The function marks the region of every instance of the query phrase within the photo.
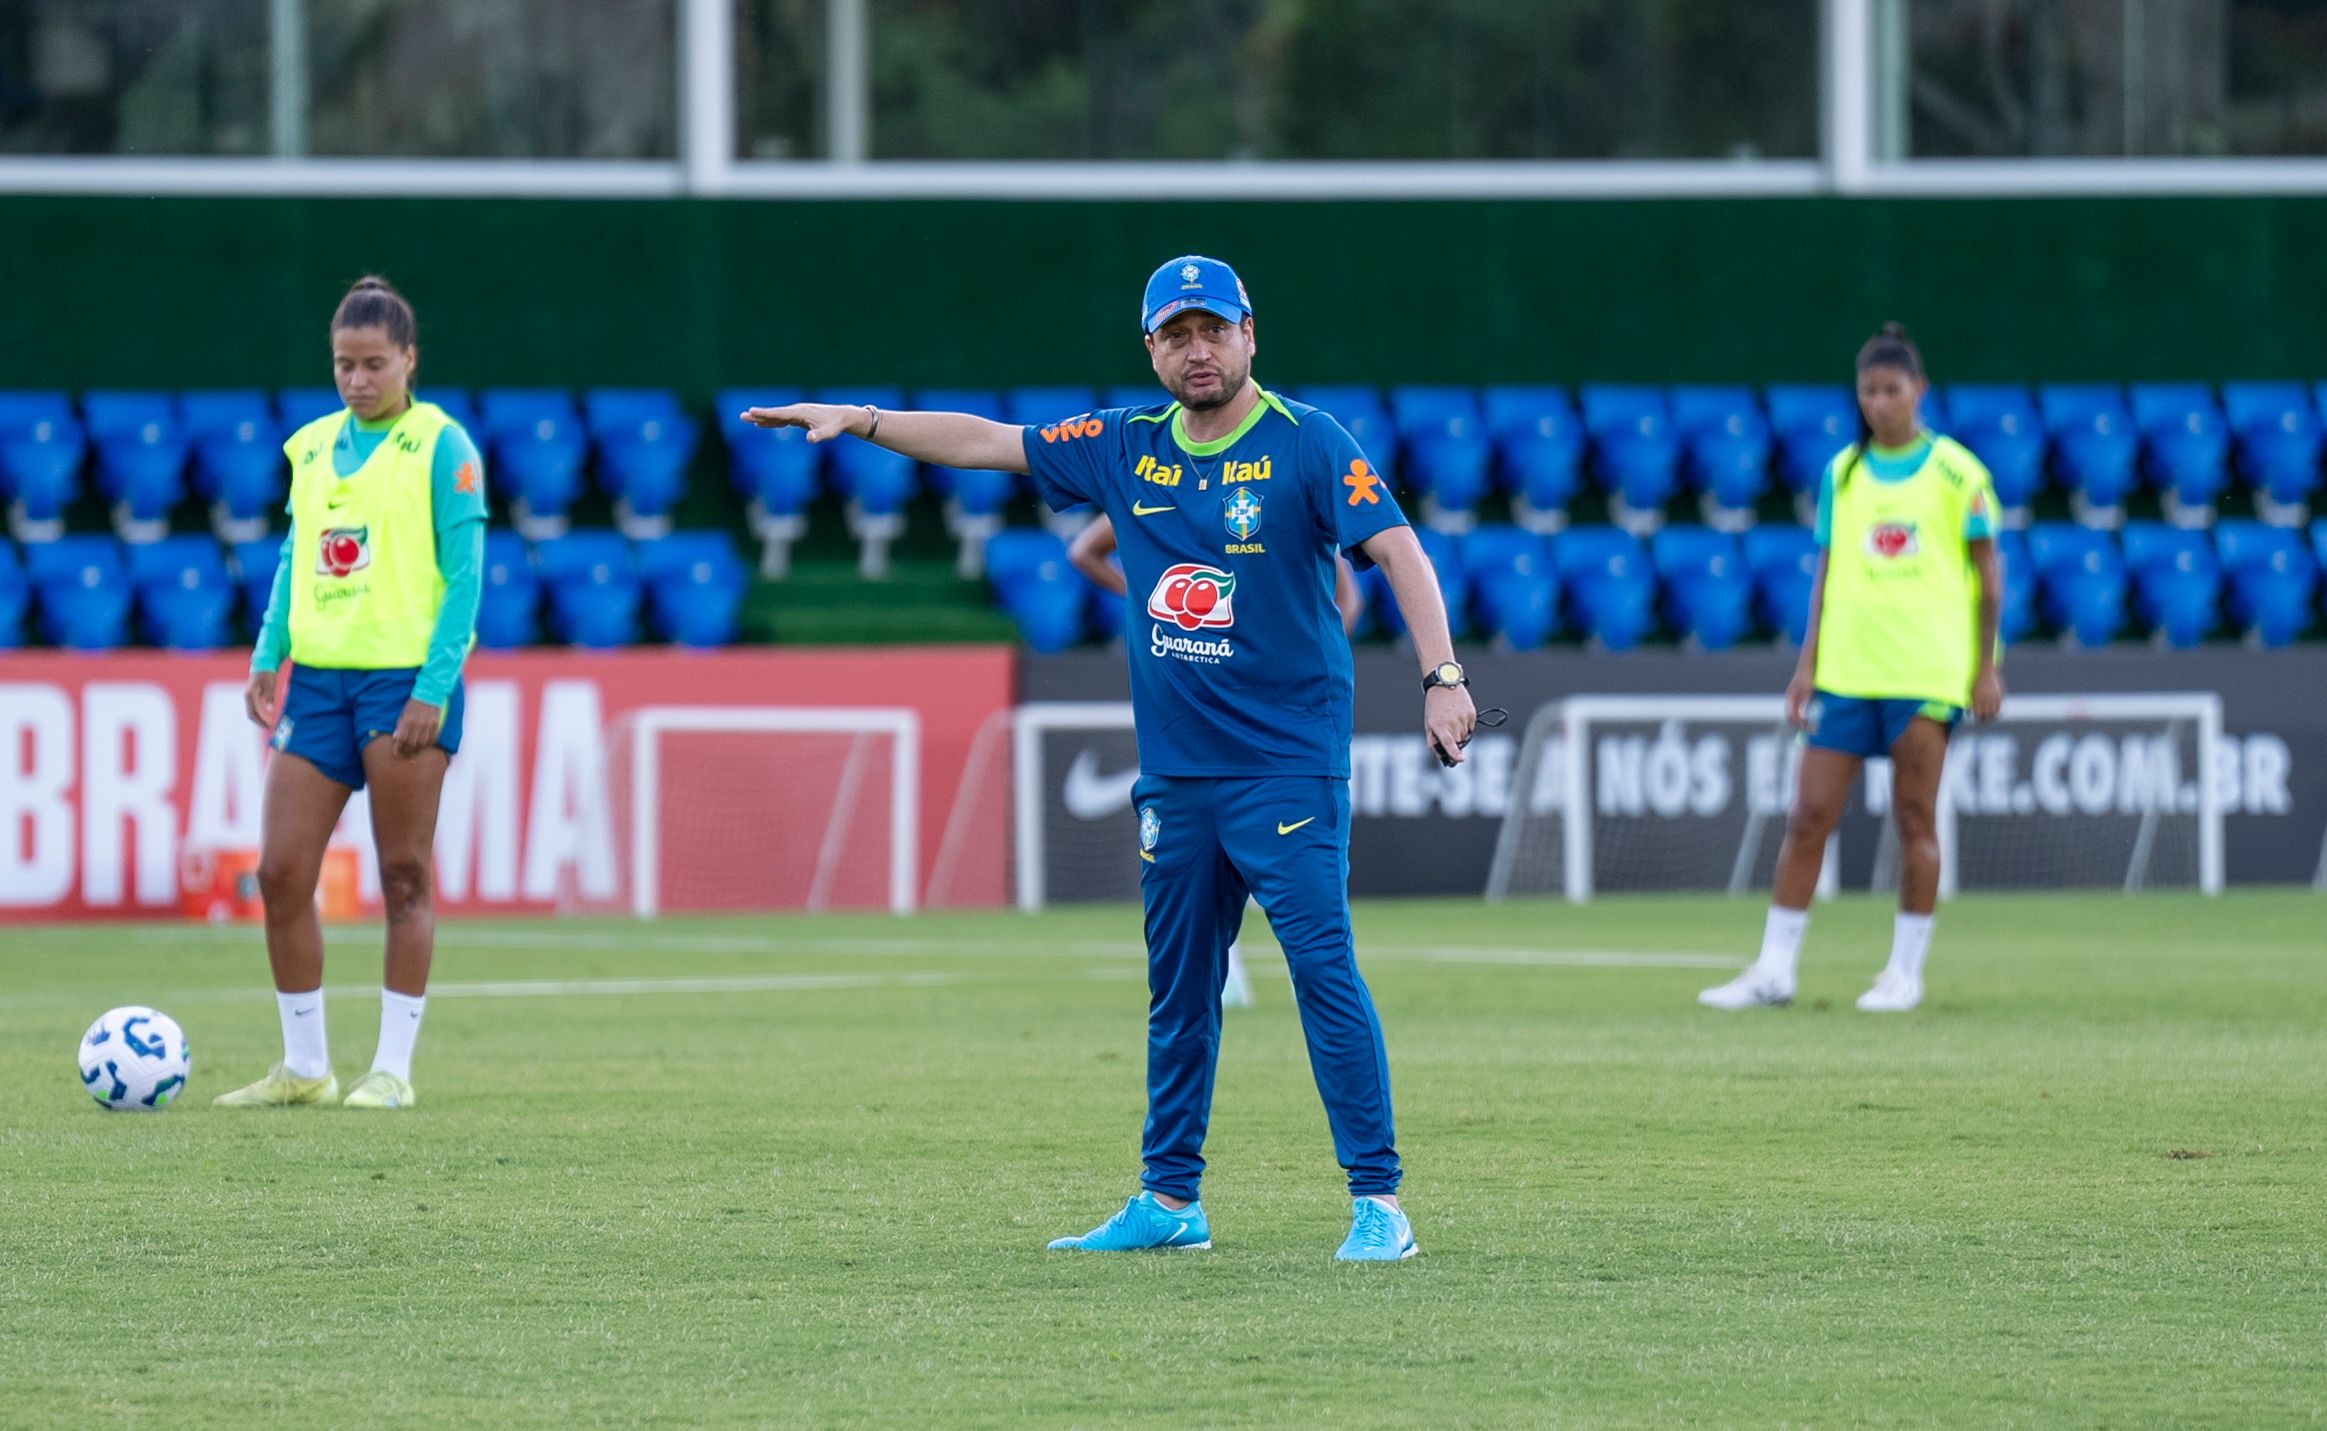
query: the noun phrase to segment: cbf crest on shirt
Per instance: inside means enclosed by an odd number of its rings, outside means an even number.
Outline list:
[[[1043,498],[1058,511],[1094,505],[1111,517],[1130,594],[1125,630],[1142,770],[1169,776],[1347,775],[1354,675],[1334,598],[1334,554],[1345,550],[1360,568],[1370,564],[1358,544],[1406,520],[1394,496],[1352,437],[1326,413],[1255,388],[1259,399],[1239,427],[1210,443],[1187,438],[1178,403],[1108,410],[1024,431],[1028,467]]]

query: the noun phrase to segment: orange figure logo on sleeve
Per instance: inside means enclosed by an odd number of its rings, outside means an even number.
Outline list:
[[[1371,470],[1363,457],[1353,459],[1349,472],[1343,479],[1344,484],[1352,489],[1347,501],[1352,506],[1378,503],[1380,499],[1379,490],[1382,484],[1380,476]]]
[[[456,471],[455,493],[467,494],[474,493],[477,489],[477,473],[474,461],[464,461]]]

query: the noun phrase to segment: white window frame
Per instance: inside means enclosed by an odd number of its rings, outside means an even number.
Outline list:
[[[320,159],[304,157],[304,81],[293,60],[305,50],[297,3],[276,0],[271,12],[281,62],[273,66],[275,158],[44,156],[0,158],[0,193],[493,196],[560,198],[725,197],[771,200],[930,198],[1117,200],[1196,194],[1209,199],[1594,199],[1837,195],[1963,197],[2176,194],[2327,194],[2327,159],[1885,160],[1878,157],[1877,7],[1897,0],[1821,0],[1819,156],[1813,158],[1739,161],[1509,161],[925,162],[870,159],[870,34],[865,0],[827,0],[826,112],[831,157],[783,161],[738,159],[735,0],[678,0],[678,154],[670,160]]]

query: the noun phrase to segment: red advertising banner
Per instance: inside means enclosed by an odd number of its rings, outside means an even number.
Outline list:
[[[1013,694],[1012,653],[1005,647],[904,647],[869,650],[478,654],[467,667],[463,745],[447,776],[437,835],[437,904],[447,912],[599,912],[998,905],[1006,898],[1008,711]],[[175,915],[220,869],[246,871],[259,842],[266,736],[243,714],[241,657],[17,652],[0,659],[0,922]],[[377,904],[367,802],[359,792],[334,839],[357,852],[357,900]]]

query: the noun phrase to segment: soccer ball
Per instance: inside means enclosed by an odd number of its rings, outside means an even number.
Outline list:
[[[79,1044],[78,1058],[82,1081],[93,1098],[107,1109],[129,1111],[163,1111],[183,1088],[190,1074],[190,1055],[185,1037],[177,1022],[149,1007],[128,1006],[108,1011],[91,1026]]]

